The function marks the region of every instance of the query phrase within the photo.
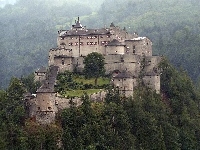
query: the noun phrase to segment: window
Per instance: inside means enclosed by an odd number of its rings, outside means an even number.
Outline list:
[[[62,65],[64,65],[64,60],[62,60]]]
[[[135,54],[136,49],[135,51],[135,48],[137,47],[133,46],[133,53]]]

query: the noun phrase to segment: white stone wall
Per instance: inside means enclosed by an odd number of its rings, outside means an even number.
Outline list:
[[[51,49],[49,52],[49,61],[48,59],[49,63],[48,61],[49,66],[54,65],[55,65],[54,58],[56,56],[63,56],[61,55],[69,56],[69,57],[73,55],[72,52],[72,50],[70,49]]]
[[[158,68],[158,64],[161,62],[162,58],[163,57],[157,56],[149,56],[145,58],[145,66],[146,64],[145,68],[145,72],[159,72]]]
[[[46,78],[46,73],[34,73],[35,75],[34,80],[37,81],[41,82],[45,80]]]
[[[123,55],[125,52],[125,46],[106,46],[106,55]]]
[[[67,70],[72,71],[73,71],[73,67],[72,60],[74,58],[68,57],[64,58],[66,57],[63,58],[59,57],[55,57],[54,60],[54,65],[58,66],[59,68],[59,72],[63,72]]]
[[[128,97],[133,95],[134,88],[137,86],[137,82],[136,78],[124,78],[120,79],[118,78],[114,78],[113,77],[112,82],[116,87],[118,87],[121,94],[126,94],[124,95]]]
[[[152,43],[148,38],[144,37],[140,37],[136,38],[128,40],[125,41],[126,46],[127,50],[126,50],[128,54],[133,54],[142,56],[146,55],[144,56],[152,56]]]

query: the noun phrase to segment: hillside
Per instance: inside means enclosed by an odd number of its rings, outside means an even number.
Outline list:
[[[115,89],[109,89],[104,102],[98,103],[92,103],[86,93],[82,98],[82,105],[77,108],[71,100],[70,107],[59,113],[54,124],[44,125],[35,124],[35,118],[27,118],[27,106],[23,107],[22,97],[25,90],[24,84],[17,78],[12,79],[8,88],[6,91],[0,91],[0,149],[46,149],[58,150],[59,149],[85,149],[89,150],[94,149],[103,149],[108,150],[113,149],[142,150],[140,149],[151,150],[177,150],[200,149],[199,134],[200,136],[199,99],[199,90],[194,88],[193,83],[184,71],[178,71],[165,60],[159,65],[162,71],[161,80],[161,86],[162,94],[157,94],[145,86],[139,85],[135,91],[132,97],[127,98],[123,96]],[[62,82],[62,84],[67,84],[70,82]],[[32,88],[32,83],[28,85]],[[79,75],[77,78],[81,78]]]
[[[196,0],[184,0],[178,1],[174,0],[164,1],[151,0],[147,1],[141,0],[134,0],[116,1],[110,0],[94,2],[90,0],[84,1],[72,0],[52,2],[49,0],[34,0],[30,1],[24,0],[18,0],[15,5],[7,5],[3,8],[0,9],[0,25],[1,29],[0,34],[0,56],[1,54],[0,61],[1,66],[0,71],[1,87],[6,87],[12,75],[18,77],[29,74],[39,67],[47,65],[48,51],[51,48],[56,46],[57,29],[69,29],[71,25],[74,21],[75,17],[80,16],[82,24],[90,28],[104,27],[104,25],[109,26],[111,22],[122,27],[126,27],[127,30],[132,33],[136,31],[143,36],[147,36],[154,42],[154,53],[167,56],[172,63],[177,67],[185,69],[195,82],[198,80],[200,72],[199,65],[200,61],[199,54],[200,27],[199,22],[200,15],[199,8],[200,2]]]

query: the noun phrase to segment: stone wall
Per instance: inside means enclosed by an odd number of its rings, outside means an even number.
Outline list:
[[[125,40],[125,42],[127,50],[126,49],[127,53],[132,54],[143,56],[143,55],[148,56],[152,56],[152,43],[148,38],[144,37],[137,37],[137,38]]]
[[[72,50],[70,49],[62,49],[56,48],[58,49],[51,49],[49,52],[49,57],[48,62],[49,66],[54,65],[55,65],[54,58],[55,57],[62,56],[66,56],[70,57],[74,54],[72,54]]]
[[[156,91],[156,93],[158,93],[159,95],[160,91],[160,75],[147,75],[143,77],[143,81],[146,86]]]
[[[106,55],[121,55],[125,54],[125,46],[106,46]]]
[[[25,105],[28,110],[28,114],[30,118],[35,118],[37,123],[42,124],[47,124],[51,123],[55,121],[56,114],[66,108],[69,108],[70,106],[69,101],[70,103],[70,100],[74,103],[76,107],[77,107],[83,104],[82,103],[81,98],[77,97],[73,98],[74,99],[62,97],[58,94],[54,93],[36,93],[38,94],[34,97],[30,98],[25,98]],[[104,101],[106,94],[106,92],[105,91],[101,91],[97,93],[95,93],[89,96],[91,101],[94,102],[100,102]]]

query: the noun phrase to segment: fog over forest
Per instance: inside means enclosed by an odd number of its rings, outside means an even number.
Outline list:
[[[1,29],[0,34],[0,62],[1,66],[0,71],[0,87],[6,87],[8,84],[11,77],[14,76],[19,77],[30,74],[40,66],[47,66],[48,53],[49,49],[56,46],[57,31],[61,29],[70,29],[76,18],[80,16],[81,23],[89,28],[101,28],[107,26],[112,22],[116,25],[127,29],[129,33],[138,32],[140,36],[148,36],[152,41],[154,46],[153,53],[159,55],[165,55],[176,67],[185,69],[194,81],[198,81],[200,70],[199,65],[200,61],[199,57],[200,53],[199,49],[200,45],[199,41],[200,35],[200,13],[199,11],[200,1],[196,0],[183,0],[179,1],[175,0],[170,0],[166,1],[162,0],[151,0],[147,1],[143,0],[98,0],[100,1],[87,0],[83,1],[79,0],[17,0],[14,5],[4,4],[9,3],[13,4],[14,1],[6,1],[0,0],[1,6],[6,5],[0,9],[0,25]]]
[[[0,125],[0,150],[54,150],[69,149],[78,150],[82,149],[87,150],[168,150],[200,150],[200,144],[200,29],[200,0],[93,0],[16,0],[16,2],[9,0],[0,0]],[[114,78],[120,86],[116,88],[110,84],[111,77],[102,73],[95,74],[95,69],[78,73],[75,68],[73,72],[66,72],[57,74],[57,67],[52,67],[47,75],[43,86],[34,80],[33,72],[43,66],[48,68],[48,53],[51,48],[56,48],[58,31],[62,29],[70,29],[79,15],[81,24],[89,28],[102,28],[109,27],[111,23],[131,33],[137,32],[139,36],[149,38],[153,43],[153,55],[164,56],[159,66],[159,75],[147,76],[153,82],[146,86],[143,79],[146,71],[145,57],[137,62],[140,67],[138,78],[128,73]],[[100,69],[95,66],[103,66],[103,58],[93,56],[88,58],[98,71],[104,71],[104,67]],[[41,121],[50,120],[55,117],[55,121],[50,124],[41,125],[38,121],[38,115]],[[151,84],[158,85],[159,93],[151,88]],[[101,63],[94,65],[94,58],[98,59]],[[131,92],[131,97],[125,97],[126,91]],[[124,89],[130,84],[131,90]],[[92,73],[92,79],[86,72]],[[158,70],[152,67],[153,73]],[[77,105],[80,98],[81,106]],[[148,65],[155,62],[148,61]],[[105,94],[105,99],[100,97]],[[123,61],[120,56],[119,62]],[[94,97],[92,102],[92,96],[101,95]],[[67,109],[65,103],[70,107]]]

